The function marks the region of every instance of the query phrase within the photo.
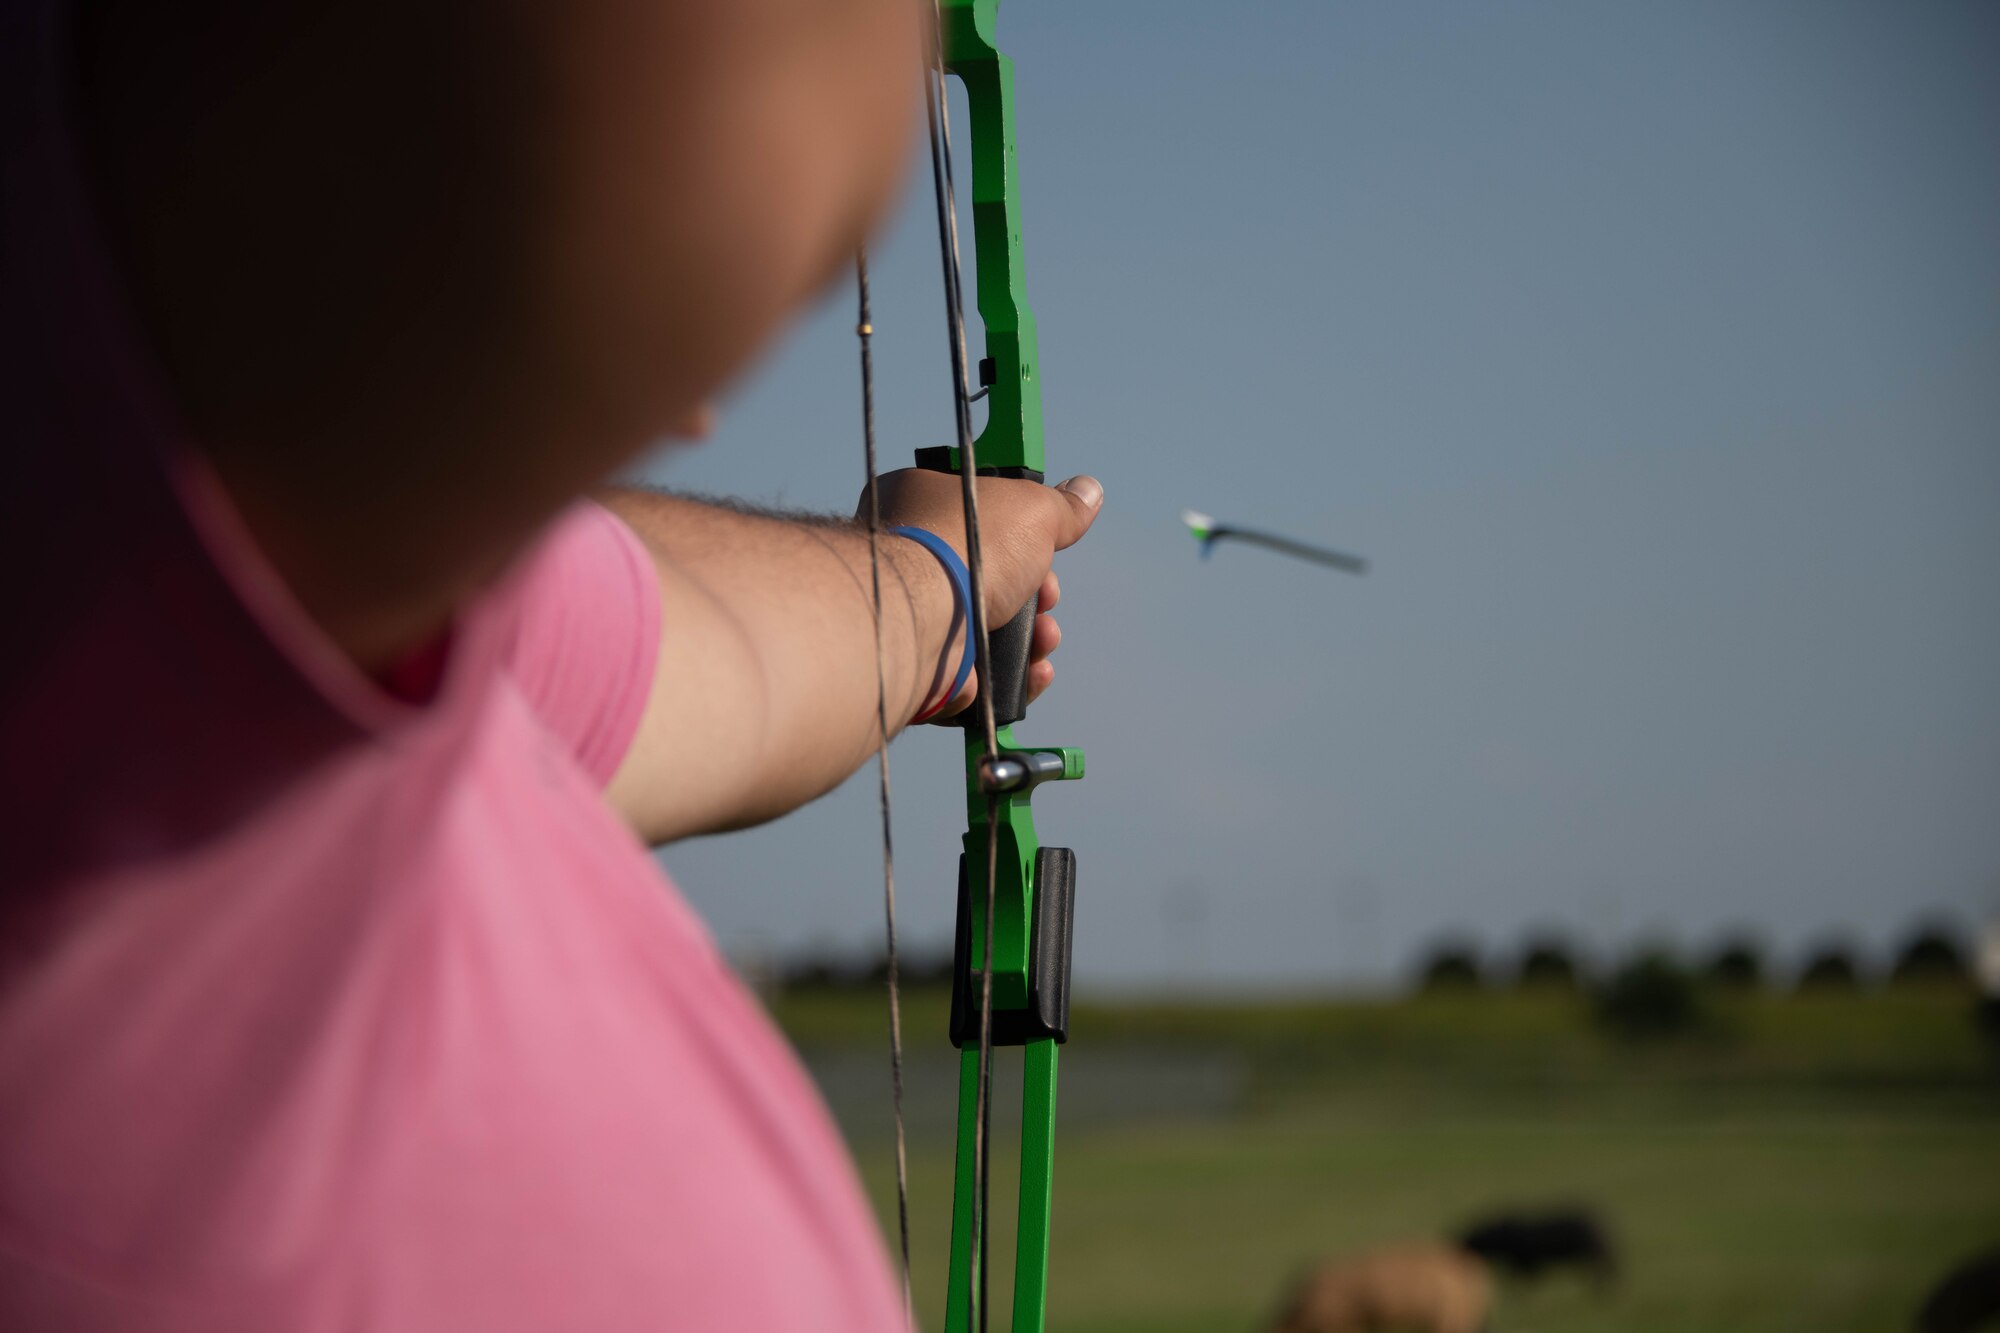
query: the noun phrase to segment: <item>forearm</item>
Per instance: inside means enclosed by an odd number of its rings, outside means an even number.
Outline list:
[[[599,497],[641,537],[655,558],[663,605],[659,666],[639,734],[611,787],[611,800],[644,835],[656,841],[765,821],[828,791],[859,767],[876,746],[878,663],[867,533],[850,522],[770,516],[658,493],[618,490]],[[882,540],[880,680],[892,735],[922,704],[952,625],[949,583],[931,555],[906,540]]]

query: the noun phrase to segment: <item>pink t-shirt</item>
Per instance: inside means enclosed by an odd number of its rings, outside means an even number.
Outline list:
[[[660,612],[649,563],[628,530],[590,506],[568,513],[504,584],[459,618],[435,696],[420,706],[396,699],[357,673],[295,606],[180,433],[95,238],[64,116],[68,91],[56,7],[44,0],[0,0],[0,565],[7,590],[0,625],[0,1329],[240,1333],[896,1329],[901,1309],[878,1232],[834,1128],[799,1065],[669,882],[600,798],[636,727],[655,661]]]

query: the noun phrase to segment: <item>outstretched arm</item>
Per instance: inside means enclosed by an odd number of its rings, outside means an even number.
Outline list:
[[[660,577],[662,638],[651,694],[637,734],[607,793],[612,803],[642,836],[653,842],[756,824],[781,815],[828,791],[862,765],[877,745],[877,662],[867,532],[851,521],[767,515],[664,494],[620,490],[600,498],[646,542]],[[882,587],[881,679],[892,736],[923,705],[940,657],[962,648],[962,632],[947,643],[953,612],[950,584],[936,560],[914,542],[886,535],[880,540]],[[982,511],[990,533],[1009,535],[988,545],[989,612],[1018,606],[1039,589],[1044,614],[1055,605],[1052,553],[1078,539],[1094,520],[1102,494],[1096,483],[1082,480],[1054,490],[1026,482],[982,482]],[[884,479],[884,524],[909,523],[932,530],[963,551],[956,477],[907,471]],[[1053,673],[1047,659],[1059,635],[1046,613],[1037,631],[1034,689],[1045,688]]]

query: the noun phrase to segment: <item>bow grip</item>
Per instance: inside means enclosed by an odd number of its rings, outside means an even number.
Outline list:
[[[1027,677],[1038,596],[1031,596],[1026,605],[1009,622],[989,632],[987,662],[992,679],[980,681],[981,692],[990,691],[996,727],[1009,725],[1026,717]],[[938,447],[916,450],[916,466],[923,469],[957,475],[956,448]],[[1045,476],[1039,471],[1023,467],[979,467],[976,475],[1030,480],[1040,484]],[[978,707],[969,707],[950,717],[935,719],[933,724],[970,729],[982,723]]]

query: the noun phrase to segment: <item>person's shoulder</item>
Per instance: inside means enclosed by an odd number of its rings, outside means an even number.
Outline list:
[[[563,513],[494,595],[507,629],[503,651],[506,672],[537,718],[600,789],[609,782],[635,736],[652,688],[662,630],[659,578],[647,549],[626,524],[602,506],[583,501]]]

